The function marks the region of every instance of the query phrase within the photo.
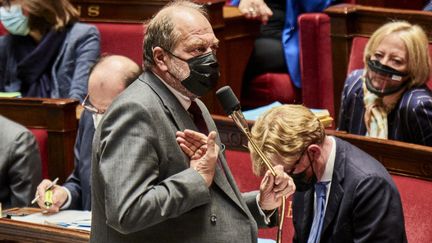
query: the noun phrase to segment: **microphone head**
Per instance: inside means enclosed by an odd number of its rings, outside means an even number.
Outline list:
[[[216,95],[224,110],[227,115],[231,115],[234,111],[242,109],[241,108],[240,103],[239,101],[232,90],[229,86],[223,86],[218,90],[216,91]]]

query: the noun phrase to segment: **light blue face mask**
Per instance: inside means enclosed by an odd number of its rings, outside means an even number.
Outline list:
[[[24,36],[28,34],[30,30],[28,26],[28,17],[24,15],[23,15],[21,6],[17,4],[15,4],[10,6],[10,7],[6,9],[5,7],[0,7],[0,20],[3,25],[8,31],[11,34]]]

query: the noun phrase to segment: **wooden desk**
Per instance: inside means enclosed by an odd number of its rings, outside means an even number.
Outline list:
[[[379,161],[393,174],[405,175],[411,177],[419,178],[428,180],[432,180],[432,147],[406,143],[397,141],[379,139],[345,133],[333,130],[326,130],[326,133],[340,138],[353,144],[369,154]],[[227,149],[246,151],[247,139],[237,128],[230,118],[223,116],[213,115],[213,118],[219,131],[220,138],[225,145]],[[253,122],[249,120],[249,125],[252,126]]]
[[[53,226],[38,224],[28,223],[9,219],[5,218],[0,218],[0,241],[15,242],[45,242],[68,243],[78,243],[89,242],[90,237],[90,233],[86,231],[76,230]]]
[[[432,12],[412,10],[396,9],[385,8],[348,4],[342,4],[328,7],[324,12],[329,15],[331,19],[331,29],[333,69],[335,114],[338,114],[340,106],[340,101],[344,83],[347,76],[347,70],[351,48],[352,41],[354,37],[359,36],[370,37],[372,33],[384,24],[393,20],[406,20],[413,24],[417,24],[423,27],[430,41],[432,41]]]

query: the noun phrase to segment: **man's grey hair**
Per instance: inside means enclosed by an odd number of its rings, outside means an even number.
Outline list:
[[[208,19],[207,11],[203,5],[197,4],[190,1],[184,0],[178,0],[169,3],[165,6],[150,20],[145,23],[147,27],[143,43],[143,63],[144,69],[149,69],[155,65],[153,54],[153,47],[160,47],[168,51],[172,51],[177,44],[180,38],[179,34],[174,30],[175,24],[172,19],[172,15],[173,11],[178,11],[179,8],[186,8],[193,9],[199,12]]]

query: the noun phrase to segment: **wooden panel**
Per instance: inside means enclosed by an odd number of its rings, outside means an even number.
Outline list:
[[[90,237],[90,233],[85,231],[74,230],[58,227],[53,226],[29,223],[12,220],[5,218],[0,218],[0,241],[15,242],[45,242],[68,243],[78,243],[89,242]]]
[[[81,19],[85,21],[98,22],[138,22],[140,23],[152,17],[156,12],[170,1],[168,0],[147,0],[143,1],[137,0],[70,0],[76,6],[80,13]],[[209,10],[210,19],[212,20],[212,25],[223,25],[222,14],[222,8],[225,3],[225,0],[195,0],[195,2],[206,5]]]
[[[47,143],[48,149],[48,176],[51,178],[59,177],[62,183],[73,170],[74,162],[74,156],[73,151],[77,130],[76,108],[79,102],[72,99],[53,99],[31,98],[0,98],[0,114],[29,128],[39,128],[46,129],[48,133],[48,139]]]
[[[347,76],[347,70],[353,37],[360,36],[370,37],[372,33],[385,23],[394,20],[406,20],[413,24],[417,24],[424,28],[431,42],[432,38],[432,12],[412,10],[397,9],[374,7],[349,4],[342,4],[328,7],[324,12],[329,15],[331,19],[331,30],[333,67],[335,111],[337,115],[340,107],[340,101],[344,83]]]
[[[432,180],[432,147],[406,143],[398,141],[379,139],[345,133],[333,130],[326,130],[326,134],[335,136],[349,142],[358,147],[372,156],[382,163],[391,173],[429,180]],[[247,151],[247,139],[237,128],[230,118],[214,115],[213,118],[215,121],[218,128],[220,137],[227,149]],[[252,126],[253,122],[249,120],[249,125]]]
[[[378,0],[354,0],[355,4],[371,6],[376,6],[380,7],[393,8],[406,9],[421,10],[427,4],[429,0]]]

